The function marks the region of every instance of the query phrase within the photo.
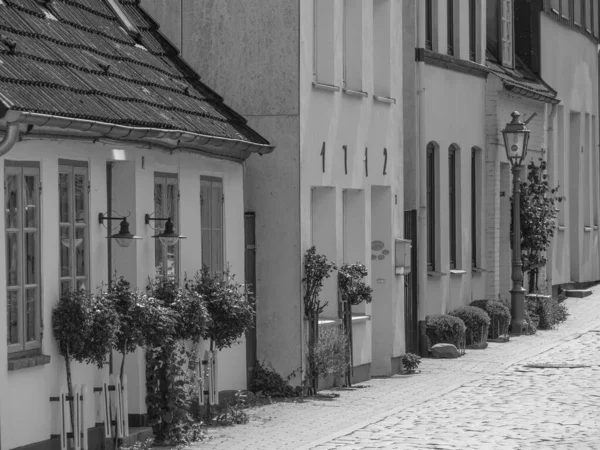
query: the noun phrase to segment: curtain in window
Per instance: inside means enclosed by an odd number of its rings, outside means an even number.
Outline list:
[[[171,218],[177,232],[179,231],[178,210],[179,191],[178,190],[178,178],[176,174],[164,173],[155,173],[154,190],[154,217],[161,218]],[[179,279],[179,263],[178,259],[180,243],[169,246],[165,244],[161,243],[159,239],[155,239],[155,267],[164,275],[170,278]],[[163,232],[166,221],[156,221],[157,228],[156,233]]]

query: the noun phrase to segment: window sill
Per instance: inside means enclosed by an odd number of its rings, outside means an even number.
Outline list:
[[[371,318],[371,316],[362,314],[358,315],[353,315],[352,318],[352,323],[363,323],[369,321]]]
[[[8,371],[15,371],[38,366],[44,365],[50,363],[51,356],[47,355],[35,355],[33,356],[26,356],[18,358],[8,360]]]
[[[467,273],[465,270],[456,269],[452,269],[451,271],[450,269],[450,274],[453,275],[461,275],[461,276]]]
[[[354,90],[346,88],[343,88],[342,91],[345,94],[350,96],[361,97],[368,97],[368,93],[363,91],[358,90]]]
[[[447,276],[447,274],[442,272],[434,271],[428,271],[427,274],[428,277],[432,277],[439,278],[437,277]]]
[[[477,273],[484,273],[488,271],[484,269],[479,267],[472,267],[472,272]]]
[[[588,226],[584,226],[584,232],[590,232],[592,231],[592,227]]]
[[[376,101],[383,103],[391,104],[395,104],[396,103],[396,99],[388,97],[382,96],[373,95],[373,99]]]
[[[567,230],[567,227],[565,226],[559,226],[561,225],[557,226],[558,231],[563,231]]]
[[[332,92],[336,92],[340,91],[340,87],[338,86],[328,84],[320,83],[313,81],[312,84],[315,89],[318,89]]]

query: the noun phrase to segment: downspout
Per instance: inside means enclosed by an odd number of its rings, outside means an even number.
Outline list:
[[[417,143],[416,148],[418,155],[416,159],[416,181],[418,189],[418,231],[417,245],[418,253],[417,257],[419,262],[418,269],[417,287],[418,297],[418,317],[419,321],[424,320],[422,305],[426,298],[427,274],[427,188],[426,172],[427,156],[423,143],[425,143],[424,129],[425,117],[425,88],[423,85],[424,65],[424,61],[416,61],[417,98],[417,128],[416,139]],[[425,48],[425,32],[424,28],[421,24],[421,18],[425,18],[425,2],[418,1],[415,13],[416,17],[417,41],[418,48]],[[423,347],[420,342],[419,347]]]
[[[557,104],[551,104],[551,109],[548,118],[548,124],[546,132],[547,134],[547,162],[552,174],[554,173],[555,157],[556,152],[555,147],[554,130],[555,128],[554,123],[557,111]],[[546,292],[552,295],[553,263],[554,246],[556,243],[556,237],[555,237],[547,252],[546,275]],[[552,181],[552,176],[550,178]]]
[[[19,123],[15,122],[11,122],[7,124],[6,131],[4,137],[0,143],[0,157],[1,157],[8,153],[13,147],[18,140],[20,133]]]

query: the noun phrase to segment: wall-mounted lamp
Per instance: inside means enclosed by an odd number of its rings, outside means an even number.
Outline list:
[[[155,218],[151,217],[151,214],[145,214],[145,224],[149,225],[151,220],[156,221],[166,221],[164,231],[152,237],[158,239],[163,244],[170,246],[177,244],[180,239],[184,239],[187,237],[177,233],[174,228],[174,225],[170,218]]]
[[[115,220],[121,220],[119,232],[108,237],[108,239],[115,239],[118,245],[122,247],[129,247],[134,239],[142,239],[142,237],[132,234],[129,229],[129,224],[125,217],[109,217],[103,213],[99,213],[98,218],[100,224],[103,224],[104,220],[110,221]]]

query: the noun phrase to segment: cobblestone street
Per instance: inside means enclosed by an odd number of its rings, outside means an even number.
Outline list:
[[[381,448],[404,449],[422,448],[439,449],[508,449],[512,448],[593,449],[600,448],[600,309],[600,288],[594,287],[592,296],[582,299],[569,299],[565,302],[571,314],[568,320],[557,329],[511,339],[507,344],[493,343],[485,350],[469,350],[465,356],[456,360],[423,359],[420,373],[373,380],[357,385],[355,389],[337,391],[341,396],[330,400],[306,400],[300,403],[277,403],[251,410],[250,424],[235,427],[210,429],[210,442],[199,444],[195,448],[226,449],[362,449]]]

